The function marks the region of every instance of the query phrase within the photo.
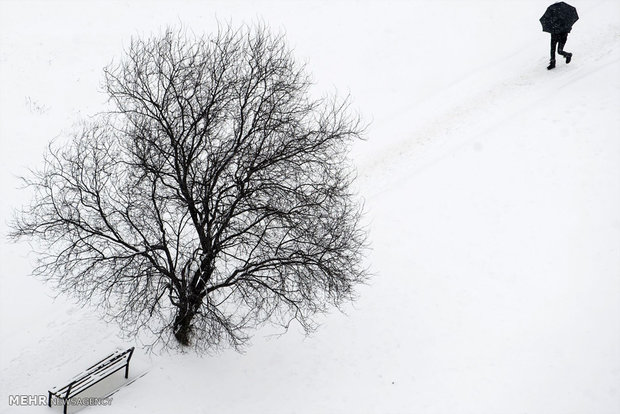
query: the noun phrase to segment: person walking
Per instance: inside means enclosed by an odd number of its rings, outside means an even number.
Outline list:
[[[573,54],[565,51],[564,50],[568,35],[571,31],[574,24],[579,18],[575,7],[571,6],[564,2],[560,2],[552,4],[548,7],[544,14],[539,20],[541,23],[543,31],[551,33],[551,39],[550,62],[547,69],[550,70],[556,67],[556,48],[558,54],[564,57],[567,64],[571,62]]]

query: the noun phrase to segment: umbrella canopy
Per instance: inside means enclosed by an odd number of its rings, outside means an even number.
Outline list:
[[[564,2],[559,2],[549,6],[544,14],[540,19],[542,26],[544,32],[555,33],[566,33],[570,32],[573,25],[579,18],[577,13],[576,8]]]

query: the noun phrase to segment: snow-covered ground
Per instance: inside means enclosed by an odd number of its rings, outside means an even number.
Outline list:
[[[29,200],[15,177],[38,165],[47,142],[71,129],[72,124],[102,109],[106,98],[99,92],[103,66],[119,56],[132,35],[147,34],[179,21],[197,33],[213,30],[215,20],[237,22],[263,21],[285,33],[298,58],[307,62],[320,89],[351,94],[356,107],[371,122],[366,141],[354,148],[360,194],[365,198],[372,250],[367,260],[375,275],[346,314],[327,314],[318,332],[307,339],[294,330],[279,338],[260,330],[245,355],[231,351],[203,358],[191,354],[150,356],[137,349],[131,374],[149,373],[115,395],[111,406],[83,409],[83,413],[371,413],[608,414],[620,412],[620,2],[613,0],[570,1],[581,14],[565,48],[575,54],[571,63],[547,72],[549,34],[541,32],[538,19],[551,1],[533,0],[389,1],[268,1],[0,2],[0,218],[0,412],[32,413],[60,412],[46,407],[9,407],[8,395],[42,394],[118,347],[140,345],[116,337],[116,326],[101,323],[96,310],[78,308],[64,298],[51,299],[52,291],[29,276],[32,260],[28,244],[10,244],[4,237],[12,209]]]

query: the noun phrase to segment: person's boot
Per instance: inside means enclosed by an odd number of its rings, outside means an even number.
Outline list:
[[[566,61],[566,64],[570,63],[572,58],[572,53],[566,53],[564,57],[565,57]]]
[[[556,63],[555,59],[551,59],[553,60],[550,60],[549,66],[546,68],[549,70],[553,69],[554,67],[555,69],[555,63]]]

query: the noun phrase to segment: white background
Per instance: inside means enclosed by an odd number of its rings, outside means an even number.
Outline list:
[[[335,312],[325,316],[317,333],[306,339],[295,330],[277,339],[260,330],[245,354],[228,352],[201,358],[192,354],[155,356],[136,351],[134,375],[149,370],[147,375],[115,394],[112,406],[83,410],[94,413],[507,413],[620,413],[620,1],[573,1],[580,15],[565,48],[575,54],[569,66],[559,57],[557,69],[547,71],[549,35],[542,32],[538,20],[550,2],[541,0],[361,1],[39,1],[0,1],[0,412],[50,412],[47,407],[7,407],[8,394],[43,394],[118,346],[132,347],[133,341],[116,337],[117,327],[102,323],[95,309],[80,309],[65,298],[51,299],[52,290],[29,277],[33,259],[27,243],[12,244],[5,239],[12,210],[29,201],[28,191],[20,191],[17,177],[40,165],[43,152],[50,139],[62,140],[77,122],[104,109],[107,99],[101,92],[102,68],[122,55],[132,36],[145,36],[179,24],[198,34],[213,31],[217,21],[235,24],[265,22],[275,31],[284,31],[297,59],[308,64],[319,91],[351,95],[355,108],[371,123],[365,140],[354,148],[360,195],[365,201],[372,248],[368,258],[374,277],[345,315]]]

